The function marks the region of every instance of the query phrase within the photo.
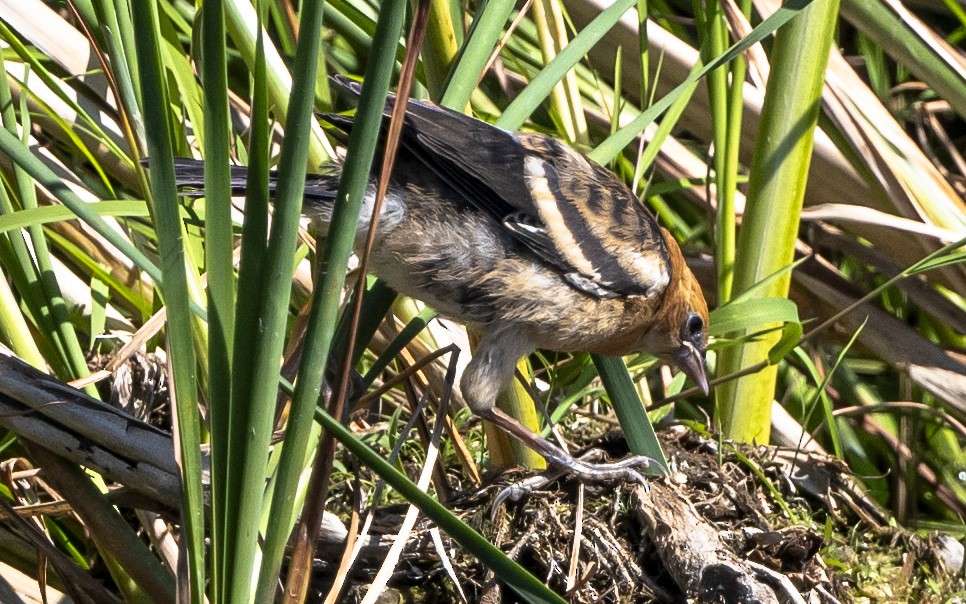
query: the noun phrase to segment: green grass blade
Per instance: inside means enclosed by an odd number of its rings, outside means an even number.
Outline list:
[[[0,234],[25,228],[76,219],[75,213],[65,206],[53,205],[21,210],[0,216]],[[106,200],[87,204],[97,215],[114,217],[135,218],[142,218],[150,216],[145,201],[135,200]]]
[[[34,339],[27,321],[19,307],[19,302],[8,284],[4,270],[0,270],[0,333],[2,333],[4,342],[8,343],[15,354],[38,369],[44,369],[47,363],[37,344]],[[0,268],[4,268],[1,263]]]
[[[424,46],[421,56],[424,68],[426,83],[432,98],[439,98],[458,50],[456,41],[457,37],[454,23],[453,2],[449,0],[431,0],[431,6]]]
[[[395,358],[426,326],[437,314],[435,310],[429,308],[425,308],[405,326],[387,347],[383,354],[376,360],[362,378],[361,386],[368,388],[375,380],[392,362]]]
[[[193,320],[189,304],[190,296],[184,248],[182,244],[182,228],[175,184],[167,104],[152,98],[143,100],[147,149],[152,160],[151,186],[163,278],[160,283],[168,314],[167,329],[169,344],[169,362],[174,378],[173,388],[176,404],[178,441],[180,446],[183,498],[181,515],[192,603],[204,602],[205,570],[205,527],[201,477],[200,426],[197,403],[197,371],[192,329]],[[152,3],[133,12],[142,91],[166,99],[161,60],[157,5]]]
[[[391,78],[396,65],[396,54],[405,16],[405,1],[384,2],[379,16],[356,118],[351,132],[336,199],[344,201],[335,206],[322,257],[321,280],[315,289],[304,345],[304,350],[287,425],[283,450],[271,503],[271,518],[281,526],[291,526],[297,511],[289,494],[293,492],[303,471],[312,425],[311,419],[317,405],[331,346],[349,258],[356,236],[360,212],[369,182]],[[274,593],[287,535],[279,530],[266,536],[265,551],[258,589],[258,597],[267,597]]]
[[[469,102],[493,49],[502,37],[504,25],[508,20],[515,5],[514,0],[490,0],[481,5],[480,11],[474,21],[463,45],[460,49],[449,78],[444,87],[445,91],[440,101],[441,105],[461,112]]]
[[[720,307],[712,311],[708,332],[711,337],[723,336],[733,331],[746,330],[750,328],[772,323],[800,323],[798,309],[794,302],[786,298],[775,297],[743,300]]]
[[[956,53],[955,49],[938,49],[906,25],[886,3],[869,0],[847,0],[841,4],[842,15],[858,29],[874,40],[878,47],[883,49],[899,63],[924,81],[963,118],[966,118],[966,81],[964,77],[961,56],[951,59],[943,56],[944,52]]]
[[[114,229],[62,182],[58,176],[39,159],[17,138],[5,130],[0,130],[0,151],[21,167],[40,185],[46,189],[77,216],[118,249],[137,266],[157,282],[162,282],[161,270],[140,251]]]
[[[264,481],[279,378],[279,361],[283,350],[290,296],[292,263],[295,253],[306,171],[310,158],[310,141],[314,123],[312,114],[321,37],[322,3],[309,3],[303,7],[299,29],[301,33],[295,55],[291,96],[288,102],[285,129],[289,133],[282,145],[272,226],[264,258],[257,254],[255,263],[242,267],[242,281],[248,283],[247,272],[270,266],[275,268],[260,278],[263,287],[242,297],[258,298],[247,303],[244,313],[239,309],[239,328],[243,324],[241,317],[246,316],[245,324],[259,326],[246,353],[240,352],[241,339],[236,339],[236,365],[234,369],[233,404],[237,406],[244,396],[249,408],[244,411],[232,409],[229,465],[225,471],[238,472],[226,504],[230,506],[226,525],[236,530],[225,554],[224,562],[231,574],[224,586],[225,598],[246,601],[253,597],[256,586],[253,576],[261,581],[265,574],[256,575],[255,561],[258,550],[258,529],[265,502]],[[254,165],[250,177],[263,178],[267,175],[265,140],[255,141],[261,165]],[[258,203],[265,207],[261,195],[267,196],[267,182],[259,179],[250,194],[259,193]],[[256,68],[256,74],[265,73],[264,84],[272,97],[269,71]],[[265,538],[285,540],[288,536],[271,533]],[[259,246],[254,237],[243,244]],[[247,323],[249,314],[256,315],[255,323]],[[252,281],[259,281],[259,275],[251,274]],[[285,490],[276,486],[276,493]]]
[[[585,56],[590,49],[602,39],[619,20],[625,12],[636,5],[636,0],[617,0],[589,24],[549,63],[540,72],[504,111],[495,124],[509,130],[517,130],[552,91],[554,86]]]
[[[290,94],[294,94],[293,85],[293,77],[278,51],[272,44],[271,38],[266,38],[264,42],[266,66],[266,81],[276,118],[288,127],[289,121],[288,112],[295,107],[290,106]],[[227,31],[247,64],[253,71],[255,57],[257,17],[250,0],[224,0]],[[309,146],[308,161],[305,165],[319,166],[335,155],[318,124],[313,122],[302,125],[307,129],[303,132],[308,135]]]
[[[233,259],[234,238],[231,208],[229,157],[232,140],[229,121],[226,36],[223,0],[210,0],[203,3],[201,9],[201,51],[199,65],[203,88],[204,128],[203,146],[205,162],[205,265],[207,273],[207,299],[209,315],[208,364],[209,419],[212,432],[212,588],[212,596],[217,601],[222,594],[226,572],[224,547],[227,534],[236,534],[234,527],[226,526],[226,485],[229,479],[227,469],[227,419],[230,415],[232,372],[232,353],[234,342],[236,293]]]
[[[637,455],[643,455],[654,459],[665,473],[669,471],[667,460],[642,402],[635,388],[625,364],[621,358],[592,355],[592,358],[616,412],[623,432],[633,453]]]
[[[271,102],[267,88],[265,59],[260,35],[256,42],[252,83],[252,123],[248,153],[248,178],[245,199],[245,219],[242,230],[238,291],[246,294],[237,296],[233,340],[231,397],[229,401],[211,401],[212,446],[212,483],[214,523],[213,562],[213,587],[216,599],[223,600],[234,591],[247,596],[246,588],[235,589],[234,559],[240,538],[252,539],[253,516],[260,510],[239,510],[240,492],[246,482],[264,479],[264,468],[253,467],[254,477],[243,472],[252,409],[272,407],[271,394],[252,390],[249,381],[258,361],[259,347],[263,345],[258,327],[262,322],[269,274],[265,271],[269,225],[269,106]],[[271,367],[267,367],[265,379],[271,379]],[[264,11],[264,2],[260,7],[261,15]],[[242,523],[246,530],[239,530]]]
[[[256,350],[253,387],[259,391],[253,403],[267,407],[249,419],[251,429],[257,431],[260,451],[252,451],[245,465],[251,474],[265,471],[274,400],[278,375],[278,360],[281,356],[285,323],[291,285],[291,270],[273,271],[267,278],[266,291],[276,293],[272,300],[263,300],[265,319],[270,321],[265,340],[258,348],[271,347],[268,351]],[[294,400],[270,506],[270,514],[278,528],[267,533],[256,583],[251,585],[257,599],[273,597],[282,555],[293,513],[293,493],[306,456],[306,445],[312,421],[298,422]],[[295,250],[298,224],[307,166],[310,161],[309,136],[288,136],[283,143],[271,236],[264,262],[266,266],[290,266]],[[315,98],[315,79],[319,64],[319,50],[321,42],[322,3],[303,5],[299,28],[300,34],[296,50],[293,86],[286,126],[287,133],[309,133],[313,124],[312,111]],[[243,485],[245,498],[252,503],[239,505],[239,511],[251,510],[254,528],[257,528],[265,494],[263,484]],[[255,540],[253,534],[244,540],[244,561],[251,579]],[[307,381],[314,382],[310,387],[321,388],[321,373],[315,378],[306,375],[310,370],[303,359],[298,386]],[[301,447],[288,439],[293,426],[305,432]],[[237,445],[239,454],[246,454],[252,446],[239,439]],[[240,590],[245,579],[243,572],[236,575],[237,586]],[[267,384],[258,383],[261,379],[268,380]]]
[[[76,379],[85,376],[89,371],[84,353],[68,315],[67,304],[59,284],[54,277],[55,273],[49,247],[43,229],[37,225],[28,226],[31,256],[36,264],[37,286],[41,307],[34,309],[35,314],[47,316],[52,329],[47,335],[54,341],[70,379]],[[20,127],[24,144],[29,145],[31,122],[25,98],[21,96],[20,111],[21,124],[17,123],[5,69],[0,69],[0,78],[4,79],[0,87],[0,104],[3,108],[3,126],[14,136]],[[38,207],[35,184],[21,167],[14,165],[13,174],[15,190],[23,208],[30,209]],[[97,390],[89,384],[84,390],[91,396],[97,396]]]

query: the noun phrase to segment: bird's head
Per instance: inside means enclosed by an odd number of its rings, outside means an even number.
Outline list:
[[[679,247],[671,235],[664,231],[672,267],[672,277],[660,307],[655,313],[653,325],[649,331],[644,349],[679,368],[707,395],[709,388],[705,356],[708,339],[708,307],[699,283],[685,262]]]

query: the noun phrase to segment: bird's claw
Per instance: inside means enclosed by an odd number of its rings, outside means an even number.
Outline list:
[[[604,463],[587,462],[584,458],[570,458],[561,462],[563,463],[553,462],[563,471],[572,475],[578,480],[585,483],[592,482],[599,483],[636,482],[647,487],[647,481],[642,473],[637,468],[644,469],[657,464],[654,459],[644,456],[633,456],[616,462]]]
[[[562,476],[563,472],[556,470],[552,470],[513,483],[505,487],[497,494],[492,503],[491,510],[491,521],[495,521],[497,512],[506,500],[516,502],[538,490]]]
[[[552,468],[541,474],[518,481],[502,489],[494,499],[490,517],[495,517],[496,512],[505,501],[517,501],[565,475],[570,475],[582,483],[604,483],[608,484],[634,482],[648,488],[647,480],[639,470],[660,465],[650,457],[637,455],[615,462],[601,463],[594,460],[603,458],[603,452],[598,449],[593,449],[577,458],[568,455],[556,457],[546,457]]]

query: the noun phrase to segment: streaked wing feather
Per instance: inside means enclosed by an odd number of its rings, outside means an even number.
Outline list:
[[[521,241],[541,258],[555,267],[565,274],[574,269],[561,256],[555,247],[552,239],[543,224],[533,216],[519,211],[504,218],[502,224]]]
[[[651,296],[661,293],[669,282],[671,271],[669,255],[662,231],[656,220],[638,201],[627,187],[608,170],[590,161],[554,139],[538,134],[520,133],[521,145],[529,151],[525,161],[525,175],[536,209],[559,253],[575,268],[581,279],[569,279],[571,283],[582,282],[619,294]]]

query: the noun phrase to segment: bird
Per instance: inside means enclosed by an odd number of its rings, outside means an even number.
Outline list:
[[[637,469],[654,461],[640,455],[615,463],[591,463],[578,459],[496,407],[497,395],[513,381],[518,360],[539,349],[616,356],[645,351],[681,369],[706,395],[709,391],[706,364],[708,307],[700,285],[686,263],[678,243],[616,175],[555,138],[532,131],[513,132],[424,100],[408,99],[395,165],[379,218],[367,269],[399,292],[419,300],[482,335],[459,384],[462,396],[473,413],[507,432],[544,457],[550,466],[584,481],[642,480]],[[302,212],[324,226],[332,215],[341,167],[337,161],[307,178]],[[175,162],[176,183],[199,194],[205,184],[202,161],[178,157]],[[357,252],[369,227],[377,175],[372,174],[357,228]],[[351,115],[327,114],[323,119],[347,133],[354,123]],[[244,167],[232,167],[232,192],[242,193],[248,180]],[[356,96],[361,92],[359,83],[339,76],[334,83]],[[390,94],[386,118],[394,99]]]

